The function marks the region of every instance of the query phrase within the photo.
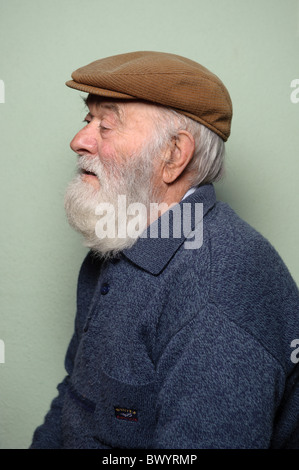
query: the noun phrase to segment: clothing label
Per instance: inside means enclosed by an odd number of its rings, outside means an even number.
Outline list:
[[[137,410],[130,409],[121,407],[114,407],[115,413],[115,417],[118,419],[137,422],[138,421]]]

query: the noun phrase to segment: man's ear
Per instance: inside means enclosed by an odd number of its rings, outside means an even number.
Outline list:
[[[174,139],[172,147],[167,150],[165,157],[165,163],[163,169],[163,179],[164,183],[169,184],[174,182],[183,172],[187,165],[188,165],[194,154],[195,146],[195,142],[193,136],[188,131],[184,130],[180,130],[177,135]]]

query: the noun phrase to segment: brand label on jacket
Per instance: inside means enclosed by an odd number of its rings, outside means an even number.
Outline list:
[[[118,407],[114,407],[115,412],[115,416],[116,418],[122,420],[138,422],[137,410],[126,408],[120,407],[116,406]]]

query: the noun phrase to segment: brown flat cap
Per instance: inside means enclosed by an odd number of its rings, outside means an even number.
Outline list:
[[[215,132],[225,141],[229,138],[232,115],[232,104],[228,91],[218,77],[196,62],[178,55],[160,52],[141,51],[117,55],[95,61],[74,71],[72,75],[72,80],[66,82],[67,86],[89,93],[109,98],[143,100],[169,107],[201,123]]]

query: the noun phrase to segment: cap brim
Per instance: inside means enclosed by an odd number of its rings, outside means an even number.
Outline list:
[[[87,93],[111,98],[126,99],[136,99],[136,97],[126,94],[118,92],[111,90],[104,89],[83,84],[73,81],[75,80],[70,80],[65,83],[68,87],[82,91]]]

